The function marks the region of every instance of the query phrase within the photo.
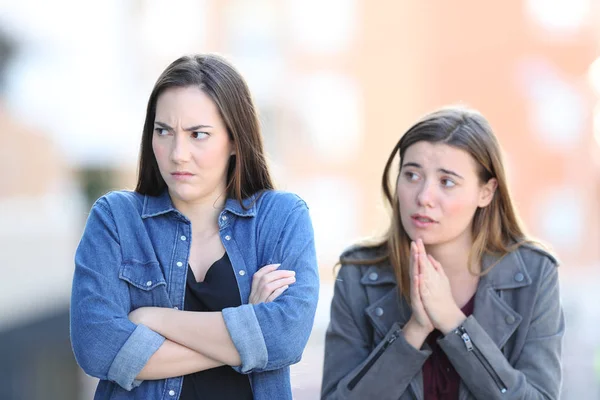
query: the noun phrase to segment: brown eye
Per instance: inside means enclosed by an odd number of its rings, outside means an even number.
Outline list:
[[[441,181],[442,185],[447,188],[450,188],[456,186],[456,183],[452,180],[448,178],[443,178]]]
[[[194,131],[196,132],[192,132],[191,137],[195,139],[203,139],[208,136],[208,133],[199,131]]]
[[[418,180],[418,176],[416,173],[409,171],[408,171],[404,173],[404,175],[408,181],[414,181]]]

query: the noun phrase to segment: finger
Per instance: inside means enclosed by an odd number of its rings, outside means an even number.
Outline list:
[[[269,264],[260,268],[254,275],[254,276],[259,278],[269,273],[278,269],[281,264]]]
[[[411,280],[411,300],[413,307],[420,301],[419,284],[418,275],[415,275]]]
[[[420,273],[422,274],[429,275],[429,274],[434,267],[432,265],[429,260],[429,255],[424,252],[424,251],[419,253],[419,261]],[[420,252],[422,249],[421,247]],[[421,244],[422,246],[422,241]]]
[[[288,278],[295,277],[295,271],[282,270],[278,271],[274,271],[262,276],[258,281],[258,289],[269,284],[272,282],[282,279]]]
[[[421,283],[419,276],[415,276],[414,281],[413,279],[414,291],[415,296],[411,299],[413,312],[423,315],[426,313],[422,298],[421,297],[420,285]]]
[[[283,286],[293,284],[296,280],[294,271],[283,271],[274,271],[264,276],[256,282],[257,284],[254,290],[251,294],[253,301],[253,305],[261,302],[265,302],[268,297],[276,290]]]
[[[283,292],[289,288],[290,287],[286,285],[286,286],[281,287],[273,292],[270,296],[268,296],[265,302],[271,302],[273,301],[280,296]]]
[[[428,297],[429,293],[430,293],[427,285],[427,281],[428,280],[424,279],[423,275],[419,275],[418,277],[419,285],[419,292],[422,297],[423,298],[424,298]]]
[[[295,277],[289,277],[287,278],[281,279],[271,282],[268,284],[262,287],[260,291],[262,293],[261,298],[266,298],[272,293],[278,289],[284,286],[288,286],[296,282],[296,281]]]
[[[282,264],[270,264],[265,266],[264,266],[257,271],[253,276],[251,287],[251,292],[256,292],[256,291],[258,287],[259,280],[265,275],[276,270]]]
[[[413,261],[412,259],[413,265],[413,277],[418,275],[420,273],[419,260],[419,256],[418,252],[415,252],[413,256]]]
[[[429,268],[427,257],[425,254],[419,253],[418,258],[418,275],[423,278],[427,278],[429,276],[430,272],[428,268]]]
[[[420,237],[417,241],[417,246],[420,254],[423,255],[427,255],[426,249],[425,249],[423,240]]]
[[[430,255],[428,255],[428,257],[429,261],[436,271],[442,273],[444,272],[442,267],[441,264]]]
[[[409,266],[409,275],[411,279],[416,275],[415,272],[415,268],[417,267],[416,258],[417,251],[416,250],[416,246],[414,242],[415,241],[411,241],[410,247]]]

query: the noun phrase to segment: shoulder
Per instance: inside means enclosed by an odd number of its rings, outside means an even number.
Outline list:
[[[524,267],[533,280],[538,280],[548,276],[548,275],[556,273],[559,263],[556,257],[551,252],[540,245],[533,243],[527,243],[520,246],[515,252],[521,260]]]
[[[299,215],[304,214],[308,215],[308,207],[305,201],[300,197],[294,193],[282,191],[269,190],[261,192],[257,197],[254,206],[257,217],[261,221],[283,221],[287,220],[293,215]]]
[[[277,190],[267,190],[260,193],[256,202],[256,206],[260,209],[277,207],[283,210],[292,210],[298,207],[308,207],[305,201],[295,193]]]
[[[555,267],[559,266],[559,262],[555,255],[541,245],[534,243],[525,243],[516,250],[522,258],[526,264],[549,264]]]
[[[100,197],[94,204],[93,208],[99,207],[109,212],[119,214],[124,211],[136,211],[140,214],[143,207],[145,196],[133,191],[122,190],[118,191],[112,191]]]
[[[385,257],[386,253],[383,245],[375,246],[360,244],[356,244],[347,248],[341,253],[339,261],[340,267],[338,273],[338,280],[348,280],[360,283],[367,271],[378,271],[381,273],[390,273],[391,269],[389,263]]]
[[[385,255],[385,249],[383,245],[372,245],[374,246],[363,244],[355,244],[348,247],[341,253],[340,257],[340,261],[342,265],[352,265],[353,261],[363,262],[380,258]]]

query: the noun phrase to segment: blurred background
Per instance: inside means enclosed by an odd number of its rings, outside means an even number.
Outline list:
[[[107,0],[92,2],[69,0],[0,0],[0,273],[0,399],[91,399],[96,382],[75,365],[68,338],[68,312],[74,253],[92,202],[110,189],[134,188],[138,148],[147,98],[158,75],[171,61],[185,53],[216,51],[230,58],[246,77],[258,104],[271,166],[280,188],[300,193],[309,203],[315,228],[322,283],[321,297],[314,330],[302,362],[294,366],[292,382],[296,399],[316,399],[319,395],[325,330],[328,322],[335,262],[342,249],[361,238],[383,233],[390,220],[381,200],[380,177],[389,152],[404,131],[423,114],[442,105],[460,102],[479,109],[490,121],[503,146],[514,199],[532,235],[548,243],[561,259],[560,273],[567,328],[564,346],[564,399],[600,399],[600,119],[600,0],[510,0],[493,2],[430,0],[375,1],[357,0],[182,0],[175,2],[152,0]]]

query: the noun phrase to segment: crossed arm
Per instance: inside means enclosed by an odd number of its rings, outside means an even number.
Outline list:
[[[165,341],[151,357],[136,378],[140,380],[162,379],[184,375],[225,365],[237,366],[241,364],[240,356],[228,332],[221,312],[201,312],[181,311],[173,309],[157,307],[143,307],[130,312],[129,319],[136,324],[142,324],[165,337]],[[253,277],[252,287],[249,302],[255,304],[273,301],[287,289],[295,280],[293,271],[277,270],[278,265],[269,265],[260,269]]]

